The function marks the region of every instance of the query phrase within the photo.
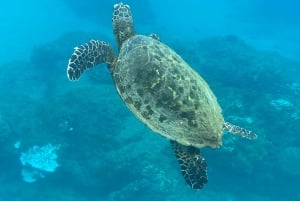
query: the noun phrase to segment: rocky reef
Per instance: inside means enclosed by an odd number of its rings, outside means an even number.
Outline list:
[[[57,40],[34,49],[30,61],[18,61],[0,66],[2,72],[0,76],[0,143],[1,147],[0,160],[5,161],[5,165],[1,165],[0,170],[6,173],[0,177],[1,186],[0,197],[6,200],[101,200],[206,200],[295,200],[300,198],[296,184],[300,180],[299,167],[299,154],[300,138],[297,134],[300,128],[299,82],[298,78],[300,66],[300,62],[287,59],[273,52],[259,51],[236,36],[216,37],[183,44],[177,41],[169,44],[206,79],[215,93],[223,109],[225,119],[254,131],[259,135],[257,141],[251,142],[225,134],[223,145],[218,151],[206,148],[202,150],[206,157],[210,176],[208,186],[202,191],[195,192],[187,187],[180,174],[178,165],[167,140],[153,133],[132,116],[118,96],[106,66],[102,65],[88,72],[77,82],[68,82],[66,75],[66,64],[74,46],[97,34],[72,33],[63,36]],[[27,183],[22,180],[20,156],[35,146],[41,147],[50,143],[59,147],[56,160],[59,167],[54,172],[33,183]]]

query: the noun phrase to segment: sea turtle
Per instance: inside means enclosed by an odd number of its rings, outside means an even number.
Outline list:
[[[159,41],[157,35],[146,36],[135,34],[131,12],[129,6],[121,3],[114,5],[112,22],[114,35],[119,49],[119,56],[116,56],[111,45],[103,41],[93,40],[74,48],[74,52],[69,61],[67,69],[67,75],[70,80],[77,80],[85,70],[102,63],[107,63],[118,93],[127,106],[136,117],[145,124],[153,131],[169,139],[172,147],[179,162],[182,174],[186,182],[194,189],[200,189],[208,182],[207,175],[207,165],[204,158],[200,153],[200,148],[204,147],[219,148],[222,144],[222,138],[224,130],[237,135],[251,139],[255,139],[256,135],[252,132],[224,121],[220,107],[214,94],[203,78],[195,71],[176,53],[171,48]]]

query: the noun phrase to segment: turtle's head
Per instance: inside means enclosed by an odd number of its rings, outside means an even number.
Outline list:
[[[130,8],[129,5],[126,5],[122,3],[119,3],[114,5],[113,18],[112,17],[113,29],[114,35],[118,45],[119,50],[121,47],[123,42],[129,38],[135,35],[133,24],[133,21]]]

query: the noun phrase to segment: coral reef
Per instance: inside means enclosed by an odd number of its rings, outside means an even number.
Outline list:
[[[295,176],[298,175],[299,177],[300,173],[300,148],[295,146],[290,146],[281,150],[278,155],[278,165],[282,171],[286,174]]]
[[[8,123],[0,113],[0,141],[3,141],[9,137],[12,133],[10,126]]]
[[[1,187],[0,197],[6,200],[76,200],[80,201],[107,200],[244,200],[296,200],[299,195],[296,183],[299,179],[299,155],[300,138],[296,134],[300,129],[299,81],[296,80],[300,67],[299,62],[288,60],[275,53],[260,51],[250,46],[246,42],[235,36],[216,37],[195,42],[182,44],[172,41],[171,45],[206,79],[217,96],[222,107],[225,119],[231,122],[253,130],[259,135],[257,141],[251,142],[224,134],[223,145],[219,150],[201,149],[207,160],[210,178],[206,189],[197,193],[187,187],[181,177],[176,159],[166,139],[154,134],[130,114],[116,93],[109,72],[103,65],[87,73],[79,82],[69,83],[66,77],[65,68],[69,56],[74,46],[94,34],[73,33],[65,35],[51,43],[34,48],[30,62],[20,61],[1,66],[0,83],[1,100],[0,105],[0,144],[2,149],[0,159],[6,162],[1,165],[0,170],[6,173],[0,176]],[[55,174],[30,170],[32,160],[22,156],[26,169],[20,162],[21,151],[25,154],[43,150],[42,146],[32,148],[36,145],[44,145],[49,143],[54,146],[60,144],[59,156],[51,168],[33,165],[37,169],[55,170]],[[24,176],[28,176],[27,181],[38,180],[30,185],[22,181],[22,168]],[[107,38],[98,35],[97,38]]]
[[[32,147],[25,152],[21,153],[20,160],[23,166],[26,166],[27,164],[33,168],[43,171],[50,172],[54,172],[59,165],[58,164],[56,160],[57,158],[57,150],[61,147],[58,145],[53,146],[52,144],[48,144],[43,146],[38,146],[36,145]]]
[[[25,152],[22,152],[20,158],[21,164],[24,166],[22,170],[22,176],[24,181],[29,183],[33,183],[34,182],[40,178],[44,178],[45,176],[44,174],[47,172],[53,173],[59,165],[57,162],[57,151],[59,150],[60,146],[61,145],[56,145],[49,144],[42,146],[38,146],[36,145],[32,147]]]

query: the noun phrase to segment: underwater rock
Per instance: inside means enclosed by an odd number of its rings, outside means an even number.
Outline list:
[[[291,175],[295,175],[299,176],[300,174],[300,148],[295,146],[285,147],[282,151],[279,152],[278,159],[278,164],[281,170],[286,174]]]
[[[274,99],[269,102],[269,103],[276,111],[276,113],[280,112],[282,116],[284,113],[288,115],[290,119],[295,120],[299,120],[300,118],[300,109],[297,105],[293,103],[289,100],[284,98],[280,98],[278,99]]]
[[[228,35],[221,37],[214,37],[200,40],[191,44],[187,41],[184,43],[178,43],[177,46],[178,53],[190,63],[195,69],[199,71],[204,78],[209,82],[211,80],[223,83],[227,86],[231,86],[235,88],[254,89],[264,92],[269,92],[273,93],[280,90],[284,91],[286,84],[290,82],[291,77],[295,77],[297,73],[295,71],[300,68],[300,62],[294,61],[281,56],[278,53],[269,51],[261,51],[256,49],[240,38],[234,35]]]
[[[50,73],[49,69],[53,69],[58,63],[63,62],[65,63],[68,59],[68,55],[72,52],[74,46],[79,43],[83,43],[85,41],[90,38],[99,37],[106,39],[108,38],[104,35],[97,36],[100,35],[95,33],[75,32],[69,32],[71,33],[66,33],[54,41],[35,47],[32,51],[30,61],[35,67],[36,65],[37,70],[45,70],[43,71]],[[43,66],[42,68],[40,67]]]
[[[2,141],[6,139],[11,135],[11,129],[9,124],[8,123],[0,113],[0,141]]]
[[[293,102],[292,104],[289,100],[281,98],[279,99],[275,99],[270,101],[270,105],[274,107],[277,110],[281,110],[292,109],[294,107]]]
[[[32,71],[39,74],[39,75],[43,80],[40,82],[47,83],[47,86],[52,86],[48,90],[53,92],[57,91],[56,87],[61,88],[61,83],[65,83],[69,81],[65,78],[66,71],[62,66],[65,66],[68,60],[70,55],[77,44],[82,44],[91,38],[100,38],[104,40],[110,41],[110,38],[103,34],[96,33],[78,32],[70,32],[72,33],[67,33],[58,38],[54,41],[35,47],[32,51],[30,60],[30,64],[33,68]],[[106,83],[113,84],[112,80],[107,68],[99,68],[99,71],[93,71],[93,73],[87,74],[87,77],[94,82],[101,83]],[[105,65],[102,66],[105,67]]]
[[[92,0],[88,1],[82,0],[77,0],[75,4],[74,1],[70,0],[64,0],[71,9],[76,15],[82,19],[85,19],[98,25],[99,23],[99,19],[102,20],[100,24],[111,27],[110,18],[113,7],[112,8],[113,2],[114,1],[104,1]],[[136,23],[145,24],[154,23],[155,21],[155,15],[152,10],[151,1],[147,0],[141,1],[127,0],[125,4],[133,4],[132,9],[135,14]]]
[[[292,91],[293,94],[298,95],[300,94],[300,82],[291,82],[293,83],[288,83],[287,86],[288,89]]]

